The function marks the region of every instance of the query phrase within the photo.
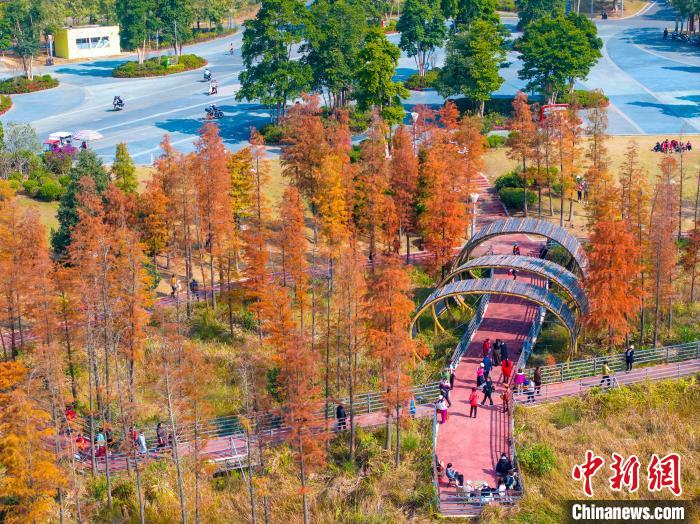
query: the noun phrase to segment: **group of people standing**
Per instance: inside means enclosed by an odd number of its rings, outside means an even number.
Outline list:
[[[148,456],[149,452],[149,448],[144,430],[133,425],[128,428],[127,438],[132,450],[142,455]],[[94,441],[95,457],[100,458],[105,457],[111,454],[110,448],[114,446],[113,438],[110,431],[103,428],[98,431]],[[91,455],[91,443],[89,438],[80,432],[75,439],[75,458],[80,461],[89,460]],[[156,445],[154,451],[162,451],[172,446],[173,440],[172,433],[167,431],[164,425],[159,422],[156,427]]]
[[[681,141],[673,139],[671,140],[667,139],[662,142],[657,142],[653,148],[653,152],[672,153],[674,152],[679,153],[685,151],[692,151],[692,145],[690,141],[684,143]]]

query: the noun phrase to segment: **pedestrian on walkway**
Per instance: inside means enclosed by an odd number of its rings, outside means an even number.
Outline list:
[[[436,404],[436,411],[440,414],[441,418],[440,423],[442,424],[446,423],[448,415],[447,414],[447,405],[445,400],[443,396],[441,395],[438,400]]]
[[[494,344],[492,353],[493,355],[493,365],[495,366],[499,366],[502,358],[501,355],[501,346],[502,342],[498,338]]]
[[[451,364],[449,367],[449,379],[450,389],[454,389],[455,371],[456,371],[455,366]]]
[[[492,346],[491,343],[490,338],[486,338],[482,346],[482,356],[486,356],[488,355],[490,351]]]
[[[412,418],[415,418],[417,412],[415,400],[414,398],[411,398],[409,402],[409,413]]]
[[[534,384],[535,388],[535,392],[537,395],[541,395],[541,389],[542,379],[541,366],[537,366],[535,369],[533,376]]]
[[[632,370],[633,365],[635,357],[635,350],[634,345],[630,345],[626,350],[625,352],[626,372],[628,372]]]
[[[143,430],[138,433],[138,437],[137,440],[139,453],[144,454],[148,454],[148,450],[145,435],[143,431]]]
[[[515,242],[512,250],[513,255],[520,255],[520,248],[518,242]]]
[[[485,381],[484,370],[484,364],[482,361],[477,368],[476,373],[476,384],[477,388],[481,388],[481,387]]]
[[[526,377],[521,367],[517,372],[515,376],[515,384],[517,388],[517,393],[520,394],[522,393],[524,382],[525,384]]]
[[[178,281],[175,275],[174,274],[171,278],[170,282],[171,290],[171,296],[175,296],[178,288]]]
[[[510,387],[506,386],[502,394],[501,393],[501,398],[503,402],[503,413],[507,413],[509,410],[512,399],[512,392]]]
[[[162,423],[158,422],[156,429],[157,443],[157,449],[161,449],[167,446],[167,435]]]
[[[484,357],[483,358],[482,362],[484,366],[484,375],[487,379],[493,366],[492,362],[488,355]]]
[[[509,355],[507,345],[505,341],[501,341],[501,359],[504,360],[509,359]]]
[[[441,394],[445,399],[449,408],[451,408],[450,391],[451,391],[450,385],[448,380],[443,379],[440,383],[439,385],[439,389]]]
[[[491,378],[488,378],[485,383],[482,390],[483,390],[484,396],[483,400],[482,400],[481,404],[484,405],[487,399],[490,401],[490,405],[493,407],[494,403],[491,396],[494,390],[494,386]]]
[[[513,363],[510,359],[506,358],[501,362],[501,366],[502,374],[501,379],[504,384],[508,384],[510,380],[514,367]]]
[[[603,362],[602,371],[602,377],[599,385],[602,386],[604,382],[607,382],[607,386],[610,387],[611,385],[611,371],[609,366],[607,360]]]
[[[470,418],[476,418],[477,414],[478,399],[477,388],[473,387],[469,398],[470,406]]]
[[[198,293],[199,287],[198,283],[195,278],[192,278],[192,279],[189,285],[191,293],[195,297],[198,302],[199,300],[199,295]]]
[[[347,426],[346,422],[347,418],[346,412],[342,403],[339,403],[336,408],[337,430],[342,431],[346,430]]]
[[[535,401],[535,390],[534,385],[532,380],[526,378],[524,384],[523,384],[525,392],[526,392],[527,396],[527,402],[530,403],[534,403]]]

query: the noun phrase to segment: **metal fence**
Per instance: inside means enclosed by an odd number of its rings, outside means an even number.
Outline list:
[[[541,367],[542,385],[546,384],[564,382],[592,376],[600,375],[605,363],[615,372],[626,370],[626,362],[624,352],[613,355],[579,360]],[[700,340],[687,343],[635,351],[633,368],[683,361],[700,358]],[[534,373],[534,369],[530,368],[525,371],[531,379]]]
[[[543,384],[538,392],[536,388],[528,393],[515,393],[514,401],[525,406],[530,406],[558,400],[565,397],[574,396],[587,392],[594,388],[607,389],[650,380],[677,379],[683,377],[700,373],[700,360],[693,358],[692,360],[678,361],[663,366],[643,367],[627,372],[613,373],[607,378],[600,375],[586,377],[562,383],[558,382]]]

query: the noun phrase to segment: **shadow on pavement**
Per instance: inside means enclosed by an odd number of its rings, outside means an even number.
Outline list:
[[[697,103],[689,104],[666,104],[647,102],[638,101],[636,102],[630,102],[626,105],[648,108],[654,108],[659,110],[666,116],[677,118],[687,118],[685,119],[694,118],[700,116],[700,107]]]
[[[124,62],[124,60],[113,60],[109,61],[103,61],[88,63],[89,62],[59,67],[55,70],[56,73],[80,76],[103,77],[112,77],[112,70]]]
[[[267,109],[263,106],[251,104],[242,104],[240,105],[227,105],[217,106],[225,113],[224,118],[214,121],[219,127],[221,136],[225,144],[235,144],[248,141],[251,127],[259,129],[271,121]],[[206,121],[203,108],[201,118],[170,119],[154,123],[157,127],[171,133],[180,133],[195,136]]]
[[[658,52],[678,52],[696,55],[697,46],[686,42],[676,41],[669,39],[663,40],[663,29],[646,27],[644,28],[628,29],[621,34],[621,39],[631,44],[642,45]],[[670,26],[670,31],[674,28]]]

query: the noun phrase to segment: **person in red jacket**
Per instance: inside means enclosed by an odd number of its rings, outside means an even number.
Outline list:
[[[477,414],[478,398],[477,388],[473,387],[469,398],[470,406],[470,418],[476,418]]]
[[[514,366],[513,362],[509,358],[502,360],[501,365],[502,371],[502,375],[501,379],[504,384],[508,383],[512,374]]]
[[[490,338],[486,338],[484,342],[483,341],[482,352],[482,356],[484,357],[488,355],[490,350],[491,350],[491,345]]]

